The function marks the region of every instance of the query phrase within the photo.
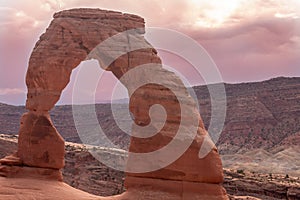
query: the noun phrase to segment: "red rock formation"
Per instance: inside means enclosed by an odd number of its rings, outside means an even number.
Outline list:
[[[181,80],[173,73],[163,69],[156,51],[143,37],[144,20],[138,16],[96,9],[73,9],[56,13],[47,31],[41,36],[34,49],[30,58],[26,79],[28,91],[26,105],[29,112],[23,115],[21,122],[20,135],[17,156],[21,164],[35,168],[46,168],[50,170],[58,170],[64,166],[64,142],[52,123],[48,113],[59,99],[62,91],[69,82],[71,73],[83,60],[92,58],[97,59],[103,68],[111,71],[126,86],[131,97],[130,102],[130,111],[134,114],[135,123],[140,126],[150,125],[156,129],[160,124],[161,112],[154,111],[152,118],[148,115],[152,105],[159,104],[163,106],[166,112],[166,121],[156,135],[145,139],[135,137],[131,138],[130,152],[139,153],[160,152],[155,156],[155,160],[138,158],[130,154],[127,168],[129,172],[126,179],[127,192],[115,199],[161,199],[161,194],[166,199],[227,199],[226,192],[220,184],[223,180],[223,174],[221,161],[215,147],[204,159],[198,159],[199,150],[207,133],[204,128],[203,123],[193,100],[189,95]],[[165,160],[172,156],[172,151],[168,154],[158,151],[171,142],[175,143],[174,154],[180,151],[190,139],[191,144],[186,151],[176,157],[175,161],[164,167]],[[154,81],[154,83],[144,85],[138,89],[138,84],[148,79]],[[116,39],[112,36],[131,29],[135,29]],[[16,170],[11,166],[3,176],[11,177],[10,172]],[[141,129],[137,126],[133,126],[133,133],[140,133]],[[112,37],[112,43],[105,44],[105,40]],[[185,134],[177,137],[178,129]],[[131,69],[136,69],[134,73],[127,74]],[[1,164],[9,164],[4,160]]]
[[[24,164],[29,166],[49,168],[59,169],[63,168],[64,164],[64,142],[63,138],[59,135],[51,121],[50,117],[48,113],[38,114],[34,112],[30,111],[22,116],[20,129],[19,134],[18,151],[18,155]]]

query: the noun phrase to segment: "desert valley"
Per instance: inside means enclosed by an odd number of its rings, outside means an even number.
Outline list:
[[[286,78],[282,77],[262,82],[235,84],[226,84],[226,91],[228,95],[228,108],[226,118],[225,127],[217,143],[222,159],[225,177],[224,184],[228,194],[232,195],[232,199],[243,198],[238,196],[250,196],[260,199],[300,199],[300,163],[299,158],[300,128],[299,124],[300,118],[300,78]],[[71,186],[96,195],[107,196],[119,194],[125,190],[124,183],[125,173],[111,169],[100,162],[91,155],[87,146],[81,144],[80,138],[77,134],[72,115],[72,106],[62,105],[55,107],[51,113],[52,118],[58,130],[67,142],[66,147],[66,165],[63,171],[65,181]],[[0,138],[0,156],[3,157],[16,151],[19,125],[19,119],[26,109],[22,106],[16,106],[1,104],[0,115],[0,130],[2,134]],[[130,137],[119,129],[113,118],[109,104],[96,104],[97,114],[100,124],[109,138],[125,152],[121,156],[126,156]],[[208,125],[210,101],[206,86],[198,86],[194,88],[199,100],[201,112],[206,126]],[[117,150],[96,148],[102,156],[109,156],[116,153]],[[127,107],[126,102],[117,105],[121,111]]]

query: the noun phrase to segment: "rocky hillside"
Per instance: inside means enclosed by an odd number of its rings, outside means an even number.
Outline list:
[[[262,149],[269,152],[281,146],[300,145],[300,78],[276,78],[263,82],[235,84],[225,84],[227,96],[227,112],[224,129],[217,143],[220,153],[224,155],[240,153],[253,149]],[[96,111],[100,125],[110,140],[114,142],[120,148],[127,149],[129,142],[129,136],[122,131],[117,125],[113,117],[110,104],[96,104]],[[77,134],[73,119],[72,110],[72,106],[56,106],[51,112],[53,121],[59,131],[66,141],[81,143],[80,139]],[[18,132],[20,116],[25,110],[23,106],[12,106],[4,104],[0,104],[0,132],[7,134],[15,134]],[[210,121],[210,97],[206,86],[196,86],[194,89],[199,100],[201,114],[207,128]],[[118,104],[118,118],[126,122],[123,114],[127,108],[127,104]],[[82,124],[86,125],[90,126],[90,124]]]
[[[63,170],[64,180],[66,183],[73,187],[96,195],[105,196],[109,196],[121,193],[124,191],[124,181],[125,173],[111,169],[107,167],[94,158],[89,152],[92,149],[79,144],[67,143],[66,146],[66,164]],[[277,174],[269,173],[265,174],[247,170],[239,169],[224,169],[225,178],[224,182],[224,186],[231,198],[236,200],[240,199],[257,200],[275,200],[284,199],[295,200],[300,198],[300,179],[287,174]],[[0,147],[5,146],[5,148],[0,148],[0,155],[6,155],[16,150],[17,140],[17,136],[1,135],[0,133]],[[103,152],[104,151],[100,148],[93,149],[93,151],[98,151],[104,156],[109,156],[110,154],[114,154],[114,150]]]
[[[230,84],[225,85],[226,89],[228,109],[224,129],[217,143],[219,149],[222,154],[234,153],[251,149],[263,148],[267,151],[279,146],[299,145],[300,117],[300,78],[277,78],[272,80],[256,83]],[[196,87],[196,93],[200,102],[201,114],[207,126],[210,118],[210,105],[207,90],[202,87]]]

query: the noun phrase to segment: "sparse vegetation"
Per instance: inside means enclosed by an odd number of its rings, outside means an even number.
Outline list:
[[[287,175],[286,173],[285,179],[288,179],[289,177],[288,173]]]

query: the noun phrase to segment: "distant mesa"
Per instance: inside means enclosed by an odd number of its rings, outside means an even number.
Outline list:
[[[173,73],[163,69],[156,50],[144,39],[144,19],[137,16],[118,12],[95,9],[73,9],[56,13],[52,22],[36,44],[30,57],[26,80],[28,90],[26,107],[29,111],[22,116],[19,134],[18,149],[16,153],[1,160],[0,175],[7,178],[0,178],[0,199],[17,199],[18,195],[22,193],[22,199],[76,199],[110,199],[114,200],[123,199],[194,199],[219,200],[228,199],[225,189],[220,185],[223,181],[223,173],[221,161],[218,153],[215,147],[204,159],[198,159],[198,153],[204,138],[207,134],[194,101],[188,94],[186,89],[181,80]],[[159,104],[163,106],[167,113],[166,121],[163,127],[155,136],[143,139],[131,137],[130,152],[141,153],[154,151],[163,147],[173,140],[179,144],[183,143],[182,138],[175,138],[178,127],[185,117],[181,112],[180,107],[189,112],[189,119],[197,119],[197,134],[192,140],[191,146],[173,163],[156,171],[141,173],[128,173],[125,180],[126,192],[117,196],[105,198],[94,196],[72,188],[63,183],[60,170],[64,165],[65,146],[64,141],[52,123],[49,113],[59,99],[62,91],[69,83],[71,72],[83,61],[90,58],[97,59],[101,67],[111,72],[119,79],[130,70],[144,64],[151,64],[150,68],[145,67],[141,69],[143,76],[135,76],[121,81],[131,94],[130,103],[130,111],[134,114],[135,124],[146,125],[150,122],[148,111],[152,105]],[[164,84],[176,86],[177,93],[183,101],[179,101],[173,92],[158,84],[147,84],[136,90],[132,89],[133,80],[137,82],[154,77],[164,80]],[[124,39],[102,49],[96,49],[100,43],[117,34],[132,29],[137,31],[129,31]],[[121,52],[125,47],[131,48],[138,41],[143,46],[147,48],[126,52],[110,63],[106,60]],[[161,162],[154,163],[148,160],[141,161],[133,159],[129,156],[128,168],[141,164],[147,167],[151,165],[161,165]],[[193,127],[189,124],[183,124],[187,134]],[[168,158],[167,154],[157,159],[162,161]],[[154,124],[150,124],[156,126],[155,118],[160,113],[154,113]]]

